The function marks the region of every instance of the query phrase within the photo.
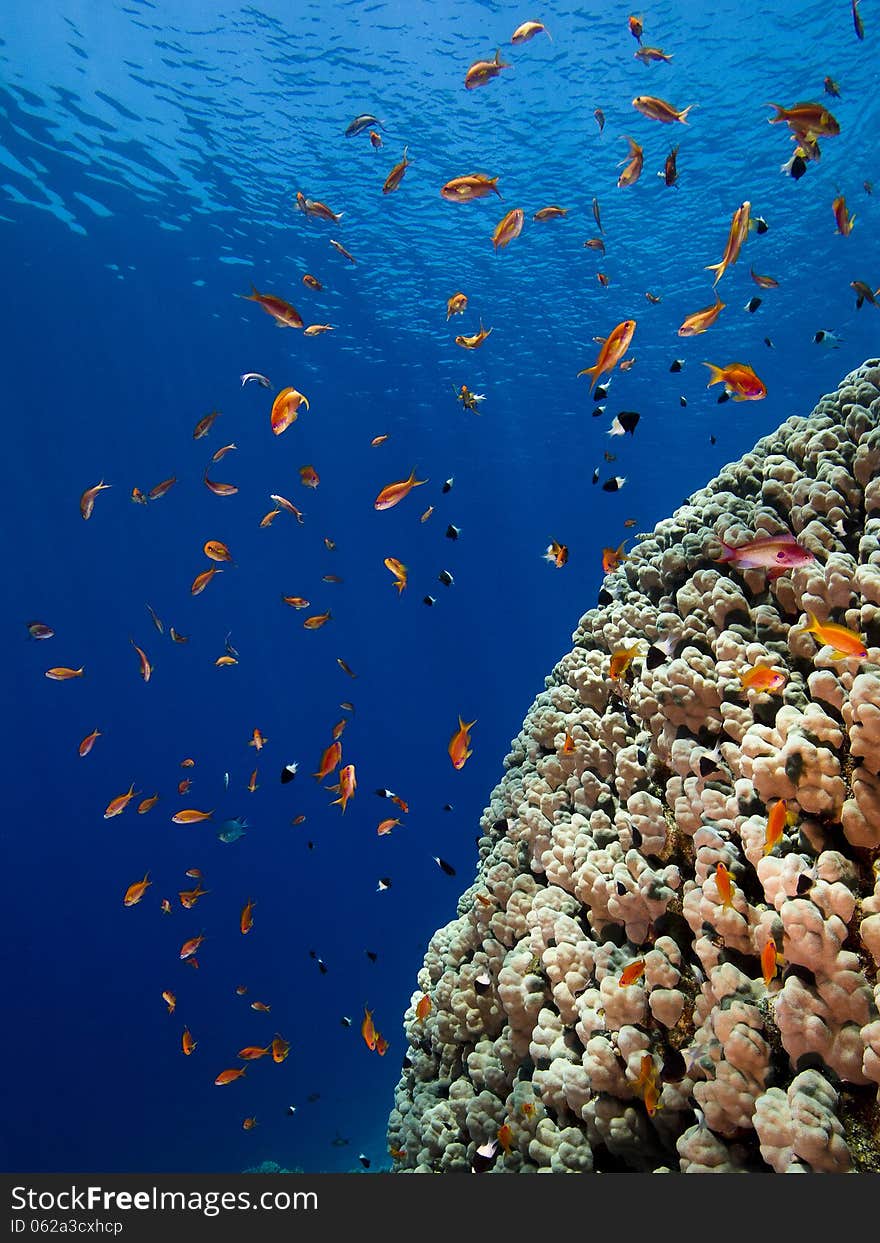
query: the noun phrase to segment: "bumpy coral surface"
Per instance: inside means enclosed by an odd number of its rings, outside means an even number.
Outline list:
[[[458,902],[458,917],[432,937],[405,1022],[409,1046],[387,1131],[397,1170],[522,1172],[667,1171],[855,1172],[880,1169],[880,528],[880,360],[870,360],[821,401],[810,418],[791,418],[654,530],[604,583],[599,606],[581,618],[572,648],[548,677],[505,761],[506,772],[481,820],[479,876]],[[735,546],[789,531],[816,559],[779,576],[720,562],[721,540]],[[844,657],[805,630],[810,614],[862,634],[867,655]],[[766,691],[743,686],[749,668],[764,665],[784,675],[784,685]],[[639,641],[641,654],[621,679],[609,678],[610,655]],[[768,844],[768,818],[784,799],[780,840]],[[427,1018],[415,1014],[423,992],[433,1001]]]

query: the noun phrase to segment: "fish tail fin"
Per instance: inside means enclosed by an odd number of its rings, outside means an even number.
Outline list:
[[[716,272],[716,277],[713,283],[713,291],[718,281],[722,276],[726,266],[724,260],[723,260],[718,263],[713,265],[705,265],[705,270],[710,270]]]
[[[719,558],[713,559],[718,563],[726,563],[731,561],[734,559],[737,550],[732,546],[721,539],[722,554]]]
[[[699,107],[699,104],[693,104],[688,106],[678,114],[678,120],[683,123],[687,123],[686,119],[691,110]]]
[[[599,363],[590,368],[585,369],[579,372],[577,376],[588,375],[591,379],[591,384],[598,379],[599,371]]]
[[[710,369],[710,380],[707,386],[707,388],[724,380],[723,369],[707,362],[702,363]]]
[[[781,106],[773,102],[769,102],[764,105],[776,110],[776,116],[768,119],[768,123],[773,124],[785,119],[784,117],[785,109]]]

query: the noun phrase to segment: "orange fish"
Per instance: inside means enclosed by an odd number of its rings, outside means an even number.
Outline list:
[[[716,295],[716,300],[713,305],[687,316],[678,330],[678,335],[684,337],[698,335],[706,331],[717,319],[720,312],[726,305]]]
[[[140,672],[142,677],[145,682],[149,682],[152,672],[152,667],[144,651],[140,648],[130,638],[130,642],[134,648],[139,658],[140,666]]]
[[[373,1023],[372,1016],[372,1012],[365,1007],[361,1030],[362,1037],[371,1051],[374,1051],[376,1047],[376,1032]]]
[[[172,914],[172,909],[170,901],[166,898],[162,899],[160,904],[160,908],[163,914]]]
[[[423,485],[429,481],[425,480],[420,481],[415,478],[415,468],[408,479],[391,483],[382,488],[374,503],[374,509],[379,510],[386,510],[396,505],[409,494],[414,487]]]
[[[734,213],[732,218],[725,250],[722,259],[718,264],[706,265],[707,269],[717,272],[713,287],[717,284],[728,267],[736,263],[742,246],[748,236],[750,221],[750,202],[745,200]]]
[[[240,928],[242,934],[246,934],[253,928],[253,917],[252,913],[255,903],[249,899],[242,910],[240,918]]]
[[[353,796],[356,786],[355,767],[352,763],[340,769],[338,783],[330,788],[340,794],[337,799],[332,800],[331,805],[340,804],[344,814],[348,802]]]
[[[305,465],[299,468],[299,474],[303,485],[314,489],[318,487],[320,480],[318,473],[312,465]]]
[[[341,743],[335,740],[325,750],[322,755],[319,765],[319,770],[312,775],[318,780],[322,780],[336,769],[341,760],[342,750]]]
[[[618,983],[618,987],[626,987],[635,983],[644,975],[645,969],[645,963],[643,959],[639,959],[632,962],[624,969],[619,978]]]
[[[213,815],[213,810],[208,812],[192,809],[185,809],[174,814],[171,818],[172,822],[178,824],[188,824],[201,822],[210,819]]]
[[[459,771],[473,752],[469,749],[470,739],[469,730],[476,724],[476,720],[466,724],[459,714],[459,728],[452,736],[448,745],[448,752],[454,768]]]
[[[823,105],[811,102],[795,103],[791,108],[785,108],[775,103],[768,103],[766,106],[776,109],[776,115],[772,118],[768,118],[768,123],[774,124],[786,122],[793,133],[799,137],[809,135],[814,139],[823,136],[834,136],[840,133],[839,124],[833,116]]]
[[[427,510],[420,516],[420,523],[424,523],[430,518],[434,511],[434,506],[429,506]]]
[[[429,995],[425,992],[420,999],[416,1007],[416,1019],[422,1023],[429,1015],[432,1008],[432,1003]]]
[[[243,985],[236,986],[236,994],[240,996],[247,994],[247,986]]]
[[[520,235],[524,222],[524,213],[522,209],[516,208],[508,212],[497,225],[492,235],[492,243],[496,251],[501,248],[505,248],[511,241]]]
[[[377,447],[383,443],[388,439],[388,434],[383,434],[375,437],[371,440],[371,447]]]
[[[326,622],[332,618],[332,614],[330,610],[325,613],[311,616],[305,619],[303,623],[304,628],[313,630],[322,627]]]
[[[251,1003],[251,1008],[256,1011],[268,1013],[271,1011],[271,1006],[257,1000],[256,1002]]]
[[[628,670],[634,659],[638,657],[640,653],[639,643],[632,646],[615,649],[611,656],[609,671],[609,677],[613,680],[620,680]]]
[[[254,769],[249,779],[248,788],[249,792],[255,792],[258,787],[257,780],[258,769]]]
[[[270,418],[272,430],[276,436],[281,434],[297,419],[300,406],[310,409],[309,400],[302,394],[290,386],[280,391],[273,402]]]
[[[606,250],[604,242],[601,238],[595,237],[597,238],[591,238],[584,242],[584,247],[592,249],[600,252],[604,255]]]
[[[186,909],[191,909],[196,903],[201,896],[205,896],[209,891],[203,889],[199,883],[196,888],[188,891],[179,891],[179,899],[182,906]]]
[[[268,512],[261,520],[259,525],[262,528],[268,527],[280,513],[282,511],[276,508]]]
[[[609,278],[605,273],[599,272],[596,275],[597,282],[603,287],[608,287],[609,283]],[[621,370],[628,370],[631,363],[627,365],[621,363]]]
[[[205,484],[213,494],[220,496],[228,496],[236,494],[239,488],[235,485],[209,480],[206,471],[203,478]]]
[[[665,123],[681,122],[686,124],[687,115],[695,105],[691,105],[680,111],[667,102],[659,98],[645,95],[634,98],[631,105],[644,116]]]
[[[391,795],[391,801],[397,805],[405,814],[409,812],[409,807],[406,801],[397,795]]]
[[[400,825],[401,821],[398,819],[389,819],[382,820],[377,827],[377,835],[385,835],[390,834],[393,828]]]
[[[286,498],[278,494],[271,494],[270,499],[292,514],[301,526],[303,523],[303,516],[301,511]]]
[[[124,906],[129,907],[138,904],[142,899],[145,893],[147,887],[153,883],[148,880],[149,874],[148,872],[142,881],[134,883],[128,887],[124,896]]]
[[[752,267],[750,273],[753,280],[759,287],[765,289],[778,287],[778,281],[768,275],[763,275],[757,274]]]
[[[383,185],[383,194],[387,194],[392,192],[397,189],[401,181],[410,162],[407,157],[408,147],[405,145],[402,160],[396,164],[388,175]]]
[[[226,667],[238,664],[237,659],[229,655],[221,655],[215,662],[215,666],[222,667]]]
[[[752,667],[745,672],[737,673],[743,691],[752,690],[758,692],[774,692],[779,691],[785,686],[787,679],[784,673],[766,666],[761,665]]]
[[[282,1063],[287,1057],[291,1047],[290,1043],[280,1035],[276,1033],[271,1046],[273,1061],[278,1064]]]
[[[653,1116],[660,1107],[659,1100],[661,1089],[660,1078],[652,1056],[645,1053],[641,1059],[640,1074],[633,1084],[633,1088],[642,1098],[649,1116]]]
[[[395,558],[387,556],[384,560],[384,564],[394,577],[399,596],[405,588],[407,583],[407,567],[401,562]]]
[[[137,810],[138,814],[144,814],[151,810],[158,800],[159,795],[158,793],[143,800],[138,806]]]
[[[624,553],[624,548],[627,541],[623,541],[616,550],[609,548],[603,548],[602,553],[602,566],[603,570],[606,574],[614,571],[625,561],[629,559]]]
[[[513,1131],[509,1124],[506,1123],[499,1128],[497,1134],[497,1138],[506,1156],[511,1155],[513,1144]]]
[[[272,295],[260,294],[252,284],[252,295],[236,295],[236,296],[259,303],[267,313],[273,317],[279,327],[303,328],[303,321],[298,311],[290,304],[282,299]]]
[[[331,238],[329,241],[333,247],[353,264],[357,264],[357,261],[353,255],[344,247],[338,242]]]
[[[242,1125],[244,1130],[251,1130],[255,1128],[257,1124],[256,1116],[251,1116],[244,1119]]]
[[[52,680],[68,680],[84,676],[84,666],[78,669],[74,669],[67,667],[54,667],[46,671],[45,676]]]
[[[543,24],[537,21],[529,20],[520,25],[514,32],[511,38],[511,43],[516,44],[528,41],[539,33],[544,32],[551,41],[553,40]]]
[[[96,728],[92,733],[85,737],[79,745],[79,754],[82,758],[90,752],[97,738],[101,736],[101,732]]]
[[[184,643],[188,642],[188,636],[181,635],[172,625],[169,630],[170,638],[176,643]]]
[[[201,870],[197,868],[186,869],[185,875],[189,877],[195,879],[200,879],[203,874]]]
[[[113,486],[105,484],[103,480],[98,484],[84,491],[80,499],[80,507],[82,518],[87,521],[91,516],[94,508],[95,500],[99,492]]]
[[[219,1074],[215,1080],[215,1085],[222,1086],[230,1083],[245,1075],[246,1068],[232,1068],[224,1071]]]
[[[204,933],[198,936],[188,940],[182,945],[179,955],[180,959],[183,960],[190,958],[198,949],[205,938]]]
[[[672,55],[664,53],[662,49],[650,47],[641,47],[633,56],[645,64],[662,61],[667,63],[671,62]]]
[[[510,67],[510,64],[500,61],[500,48],[496,52],[494,60],[490,61],[481,60],[473,63],[469,68],[465,77],[465,89],[472,89],[485,84],[494,77],[498,76],[503,68]]]
[[[247,1060],[255,1060],[269,1054],[272,1050],[272,1045],[264,1047],[252,1046],[246,1047],[240,1050],[237,1055],[240,1059]]]
[[[335,213],[324,203],[306,198],[299,190],[296,195],[296,204],[298,209],[311,216],[334,222],[340,221],[344,213]]]
[[[177,481],[176,476],[172,476],[153,487],[148,494],[148,499],[153,500],[158,499],[165,495]]]
[[[169,990],[162,991],[162,998],[166,1003],[168,1010],[169,1015],[174,1012],[176,1005],[176,996]]]
[[[237,447],[234,443],[230,443],[219,448],[212,456],[212,462],[220,461],[227,453],[236,449]]]
[[[217,417],[220,417],[220,411],[213,411],[201,419],[196,425],[193,432],[193,439],[198,439],[202,438],[207,434]]]
[[[131,493],[131,498],[132,502],[147,505],[147,498],[138,487],[133,487]]]
[[[847,208],[845,199],[843,195],[839,195],[833,201],[832,208],[837,227],[837,233],[841,235],[850,235],[856,218],[855,215],[850,216]]]
[[[181,1044],[183,1053],[187,1056],[191,1055],[196,1047],[197,1043],[193,1038],[188,1028],[184,1028]]]
[[[631,33],[640,43],[643,30],[643,19],[634,15],[628,16],[628,26]]]
[[[723,863],[719,862],[716,867],[715,876],[717,892],[722,901],[722,905],[723,909],[733,909],[733,897],[735,885],[729,872]]]
[[[320,281],[316,277],[308,273],[303,275],[302,280],[303,284],[312,289],[319,292],[324,288]]]
[[[553,219],[564,218],[569,210],[555,205],[548,205],[534,213],[533,220],[541,222]]]
[[[493,329],[485,330],[480,319],[480,328],[478,332],[472,335],[459,335],[455,337],[455,343],[463,348],[472,349],[479,348],[486,339],[492,333]]]
[[[841,625],[829,622],[820,623],[813,612],[808,612],[809,625],[795,628],[814,635],[818,643],[832,648],[832,659],[837,660],[853,657],[864,660],[867,656],[867,651],[861,635]]]
[[[377,1031],[376,1036],[376,1051],[379,1056],[384,1056],[389,1046],[389,1042],[380,1034]]]
[[[468,202],[474,199],[488,196],[493,193],[501,198],[500,192],[497,187],[498,177],[490,178],[482,174],[472,174],[451,179],[441,188],[440,195],[449,202]]]
[[[215,574],[224,572],[215,566],[198,574],[191,585],[191,594],[195,596],[202,593]]]
[[[568,547],[553,540],[544,553],[543,558],[557,567],[555,568],[561,568],[567,563],[569,555]]]
[[[787,807],[785,799],[780,799],[774,805],[770,811],[765,832],[763,851],[765,856],[771,853],[782,837],[787,818]]]
[[[710,380],[707,388],[717,383],[723,383],[728,394],[732,394],[736,401],[763,399],[767,393],[766,387],[749,364],[734,363],[721,367],[705,362],[704,365],[710,369]]]
[[[133,783],[127,793],[113,798],[109,804],[104,814],[105,819],[113,818],[123,812],[133,797],[135,797],[134,785]]]
[[[249,746],[254,746],[258,752],[259,752],[268,740],[262,735],[260,730],[255,727],[253,731],[252,739],[248,743]]]
[[[575,742],[570,733],[566,731],[564,742],[562,748],[562,752],[565,754],[573,754],[576,750]]]
[[[226,544],[218,540],[208,540],[203,546],[203,551],[208,558],[216,562],[232,562],[232,558],[229,550]]]
[[[486,895],[477,892],[476,898],[484,908],[494,907],[493,901]]]
[[[380,149],[383,145],[382,136],[375,131],[369,131],[369,137],[371,144],[374,149]]]
[[[617,325],[612,331],[607,338],[603,339],[597,360],[593,367],[579,371],[578,376],[587,374],[591,379],[591,384],[597,383],[600,378],[606,373],[610,373],[625,355],[632,340],[637,321],[627,320]]]
[[[777,972],[778,957],[775,943],[771,936],[769,937],[761,953],[761,961],[762,973],[765,985],[768,989]]]
[[[625,188],[635,183],[640,177],[643,167],[643,148],[636,143],[631,137],[627,136],[627,140],[629,144],[629,161],[620,161],[627,164],[620,176],[617,183],[619,188]]]
[[[306,608],[310,606],[310,602],[306,598],[295,596],[282,596],[281,598],[284,603],[297,610]]]

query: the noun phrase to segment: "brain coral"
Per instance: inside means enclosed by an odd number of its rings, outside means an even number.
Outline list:
[[[492,1172],[713,1171],[880,1171],[880,677],[880,360],[871,360],[847,377],[807,418],[792,417],[655,529],[605,581],[599,604],[581,619],[570,651],[547,678],[505,760],[506,771],[482,818],[478,877],[458,902],[458,917],[432,937],[404,1023],[409,1046],[387,1131],[398,1172],[468,1171],[477,1151],[502,1137],[493,1156],[477,1159]],[[734,546],[789,530],[816,560],[777,576],[719,561],[722,540]],[[804,629],[810,612],[861,633],[868,655],[845,658]],[[638,642],[641,655],[620,680],[609,679],[609,654]],[[784,685],[766,691],[743,685],[742,677],[759,665],[784,674]],[[768,815],[784,799],[780,839],[767,843]],[[414,1014],[422,991],[434,1002],[426,1020]]]

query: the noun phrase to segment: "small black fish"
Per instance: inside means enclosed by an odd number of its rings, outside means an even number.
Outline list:
[[[454,580],[452,574],[446,570],[442,570],[438,576],[438,580],[444,585],[449,586],[453,584]]]
[[[593,215],[600,232],[604,234],[604,230],[601,224],[599,201],[595,196],[592,201],[592,209]],[[600,124],[600,133],[604,125],[604,114]],[[600,110],[595,111],[600,112]]]
[[[753,313],[759,308],[762,303],[762,299],[757,296],[753,296],[745,306],[745,308],[748,312]]]
[[[351,1027],[352,1023],[352,1019],[347,1016],[343,1016],[340,1020],[341,1025],[345,1027]]]
[[[633,846],[638,849],[643,845],[643,837],[641,833],[634,824],[630,824],[630,830]]]
[[[610,592],[604,587],[598,592],[597,603],[601,606],[608,605],[613,602],[614,598]]]
[[[617,416],[618,421],[625,431],[632,435],[640,420],[640,413],[632,411],[622,411]]]
[[[476,977],[474,981],[475,990],[479,995],[483,995],[491,988],[491,978],[486,970]]]
[[[807,164],[804,158],[800,155],[796,155],[791,159],[789,170],[790,174],[793,179],[798,180],[806,173],[807,168]],[[759,232],[763,231],[759,229]]]
[[[607,492],[618,492],[626,482],[626,477],[613,477],[602,483],[602,489]]]
[[[750,223],[754,224],[756,230],[759,235],[765,234],[769,230],[769,226],[764,218],[757,216],[753,216]]]
[[[681,359],[675,359],[670,366],[669,371],[673,373],[681,372],[683,368],[685,360]]]
[[[601,417],[605,412],[605,406],[598,405],[594,408],[592,412],[592,417],[594,418]]]
[[[327,974],[328,970],[326,965],[320,957],[317,961],[317,963],[320,973],[323,975]]]
[[[296,1110],[296,1105],[289,1105],[287,1108],[287,1114],[291,1116],[295,1114]]]
[[[622,882],[619,881],[616,883],[616,887],[618,896],[625,896],[626,892],[627,892],[626,887]]]
[[[441,869],[446,875],[453,876],[457,873],[454,867],[439,857],[434,856],[434,860]]]
[[[602,401],[608,396],[608,392],[610,388],[611,380],[609,379],[604,385],[600,385],[595,388],[593,394],[594,400]]]
[[[716,438],[714,434],[710,434],[710,436],[709,441],[711,445],[715,445],[717,442]]]
[[[726,392],[722,392],[717,399],[717,404],[722,404],[730,400],[730,395]]]
[[[298,766],[297,762],[293,762],[282,767],[280,778],[282,784],[286,784],[292,781],[296,774]]]
[[[361,1153],[358,1158],[360,1162],[364,1168],[369,1169],[371,1164],[370,1160],[365,1154]]]
[[[428,606],[433,606],[436,602],[436,598],[430,595],[426,595],[423,599],[423,603]]]
[[[764,337],[764,344],[769,348],[775,348],[772,341],[769,337]]]
[[[386,877],[380,879],[377,886],[377,892],[381,892],[391,887],[391,878]]]
[[[445,812],[453,812],[453,805],[448,803],[444,804],[442,810]]]
[[[686,408],[688,403],[686,398],[682,395],[680,395],[679,400],[680,405],[682,408]]]
[[[650,671],[656,669],[670,658],[668,652],[662,647],[654,643],[649,649],[645,658],[645,668]]]
[[[449,492],[452,488],[454,480],[454,477],[451,477],[445,481],[442,486],[442,491],[444,494]]]
[[[446,532],[446,537],[452,540],[457,540],[462,530],[452,524],[448,524]]]
[[[395,793],[386,788],[380,788],[375,790],[375,794],[380,797],[385,798],[393,798]]]
[[[310,840],[307,843],[307,847],[310,851],[314,849],[314,842]]]
[[[375,963],[378,957],[376,953],[371,951],[365,951],[366,955],[371,962]]]
[[[798,877],[796,885],[797,896],[804,896],[813,887],[814,879],[805,873],[801,873]]]
[[[599,468],[595,468],[592,475],[592,485],[598,483],[599,479]]]

